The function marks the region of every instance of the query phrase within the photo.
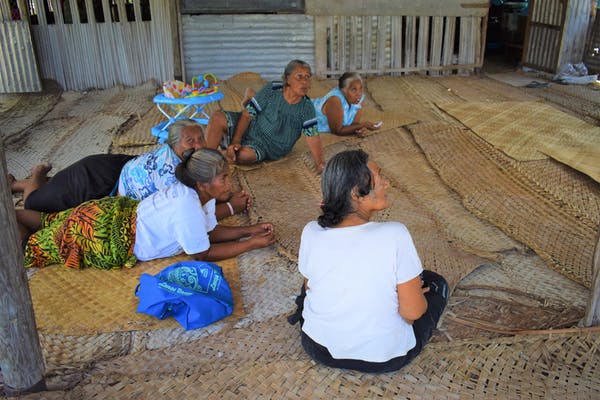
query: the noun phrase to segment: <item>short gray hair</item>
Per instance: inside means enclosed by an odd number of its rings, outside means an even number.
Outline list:
[[[188,126],[201,126],[199,123],[191,119],[183,119],[176,121],[168,127],[168,136],[165,142],[172,148],[179,143],[181,137],[181,133],[184,128]]]
[[[290,61],[285,68],[282,77],[283,86],[288,86],[288,79],[289,77],[296,68],[300,67],[308,69],[312,76],[311,68],[309,64],[304,61],[297,59],[294,60]]]
[[[340,90],[343,89],[347,89],[353,82],[357,80],[361,82],[361,85],[363,82],[362,78],[359,73],[353,72],[346,72],[339,78],[338,82],[338,86]]]
[[[175,175],[178,180],[187,186],[194,189],[196,182],[203,183],[209,183],[225,169],[228,164],[224,156],[218,150],[207,148],[203,148],[196,150],[190,149],[183,153],[182,162],[176,167]]]

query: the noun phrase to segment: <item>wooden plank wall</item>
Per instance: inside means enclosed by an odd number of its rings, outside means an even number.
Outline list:
[[[529,67],[549,72],[555,72],[559,56],[561,44],[561,37],[564,26],[565,16],[567,8],[567,3],[562,0],[539,0],[530,2],[530,11],[526,33],[523,60],[523,64]]]
[[[111,0],[101,0],[105,22],[96,22],[92,0],[84,0],[87,22],[82,22],[76,1],[64,2],[73,20],[66,22],[59,0],[30,0],[36,12],[37,23],[32,23],[31,27],[34,39],[36,53],[42,77],[56,80],[66,90],[83,90],[91,88],[108,88],[118,85],[137,85],[152,79],[161,82],[174,77],[174,62],[173,37],[171,27],[171,13],[176,11],[169,3],[161,0],[150,0],[150,10],[151,20],[143,21],[139,0],[132,1],[135,21],[127,21],[125,5],[126,0],[115,0],[119,21],[111,20]],[[43,2],[49,1],[55,21],[49,21]]]
[[[316,74],[320,77],[338,76],[347,71],[354,71],[363,74],[399,74],[416,72],[436,75],[441,73],[448,74],[456,72],[467,74],[482,66],[487,16],[361,16],[341,15],[339,16],[315,16],[315,41]]]
[[[560,72],[568,63],[577,64],[583,60],[592,7],[596,4],[591,0],[530,0],[530,12],[526,31],[523,64],[529,67],[553,73]]]

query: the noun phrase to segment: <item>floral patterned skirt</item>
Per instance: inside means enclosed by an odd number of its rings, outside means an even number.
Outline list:
[[[136,230],[136,212],[139,201],[119,196],[92,200],[70,209],[56,213],[42,213],[42,220],[41,229],[30,236],[25,249],[25,267],[42,267],[53,264],[61,264],[73,268],[93,267],[106,270],[123,267],[132,267],[137,260],[133,253]]]

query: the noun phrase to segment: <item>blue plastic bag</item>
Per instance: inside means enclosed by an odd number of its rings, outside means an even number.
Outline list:
[[[140,283],[136,289],[135,294],[140,300],[137,311],[162,319],[173,316],[186,330],[196,329],[211,324],[233,313],[233,297],[229,286],[223,275],[221,267],[213,263],[197,261],[183,261],[170,266],[155,275],[141,274]]]

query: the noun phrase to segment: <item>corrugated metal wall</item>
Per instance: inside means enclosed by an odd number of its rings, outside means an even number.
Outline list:
[[[569,63],[578,63],[582,61],[585,48],[585,41],[589,23],[592,0],[532,0],[530,4],[530,13],[528,21],[523,59],[524,65],[553,73],[558,72]]]
[[[36,52],[40,65],[40,72],[43,78],[55,79],[65,90],[82,90],[90,88],[108,88],[119,84],[136,85],[154,79],[160,82],[174,77],[173,38],[171,27],[171,13],[176,12],[173,3],[161,0],[150,0],[150,10],[151,20],[143,20],[139,0],[133,2],[134,21],[128,21],[124,0],[102,0],[102,6],[105,22],[96,22],[92,0],[85,0],[84,5],[88,18],[88,22],[81,22],[78,9],[74,1],[65,2],[65,7],[69,7],[73,23],[66,22],[60,5],[60,0],[50,0],[54,21],[50,21],[44,11],[43,0],[31,0],[36,10],[38,23],[32,26]],[[118,21],[111,20],[111,14],[120,16]]]
[[[219,79],[226,79],[240,72],[251,71],[259,73],[266,79],[279,79],[286,64],[293,59],[301,59],[314,66],[314,25],[313,18],[305,15],[291,14],[278,15],[268,14],[252,15],[182,15],[182,54],[186,81],[191,81],[192,76],[210,72],[216,74]]]
[[[0,93],[34,92],[41,91],[42,87],[39,75],[28,22],[23,20],[13,20],[12,17],[13,10],[11,10],[7,0],[0,0]],[[17,15],[24,15],[24,7],[23,10]]]

